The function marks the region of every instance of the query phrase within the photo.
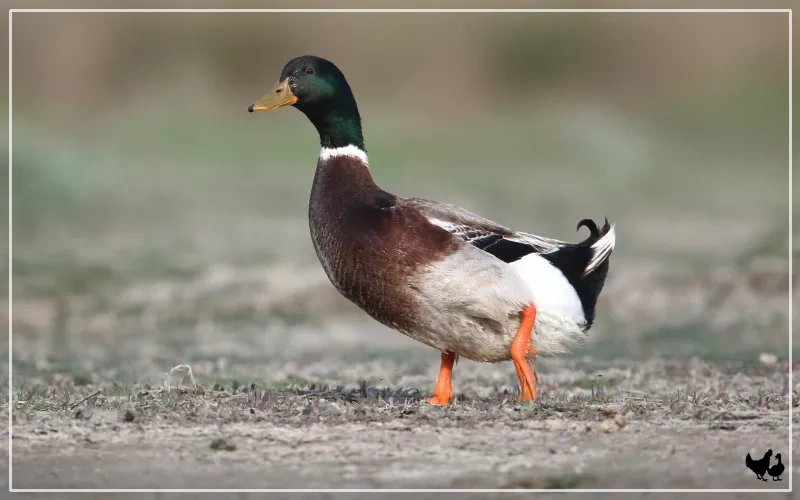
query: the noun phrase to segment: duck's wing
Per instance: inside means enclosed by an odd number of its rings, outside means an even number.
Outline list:
[[[508,263],[513,262],[531,253],[546,254],[575,244],[567,242],[512,230],[485,218],[453,205],[415,198],[404,200],[407,205],[421,214],[431,223],[449,232],[460,241],[474,246]]]
[[[512,230],[487,219],[455,206],[416,198],[403,200],[407,208],[415,212],[429,223],[446,231],[464,244],[472,246],[509,264],[528,285],[537,289],[546,288],[545,295],[569,301],[576,295],[582,310],[585,330],[593,323],[595,306],[609,268],[608,261],[615,244],[614,228],[607,220],[601,229],[590,219],[581,220],[576,228],[586,226],[591,233],[589,237],[577,244]],[[559,271],[553,274],[553,267]]]

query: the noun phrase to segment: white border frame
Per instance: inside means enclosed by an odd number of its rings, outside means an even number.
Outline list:
[[[8,17],[8,62],[9,66],[8,101],[9,122],[8,127],[8,209],[9,219],[8,258],[9,330],[8,361],[8,470],[9,492],[110,492],[131,493],[182,492],[209,493],[316,492],[339,493],[384,492],[518,492],[588,492],[605,493],[628,492],[673,492],[677,493],[698,492],[790,493],[792,489],[792,406],[793,392],[792,369],[792,300],[793,296],[792,263],[793,247],[792,228],[792,166],[793,162],[792,71],[792,9],[10,9]],[[563,490],[539,489],[369,489],[143,489],[14,489],[12,479],[12,419],[13,401],[12,372],[13,300],[12,277],[13,273],[12,182],[13,159],[12,124],[12,41],[12,19],[14,13],[40,13],[48,13],[283,13],[453,13],[695,13],[788,13],[789,29],[789,395],[789,480],[787,489],[573,489]]]

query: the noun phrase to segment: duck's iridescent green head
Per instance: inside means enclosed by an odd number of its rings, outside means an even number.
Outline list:
[[[325,59],[313,56],[302,56],[289,61],[284,68],[275,87],[258,101],[249,106],[248,111],[265,111],[291,105],[304,113],[319,131],[321,146],[329,148],[335,148],[354,145],[363,150],[364,146],[360,117],[356,103],[350,87],[341,71],[331,62]]]

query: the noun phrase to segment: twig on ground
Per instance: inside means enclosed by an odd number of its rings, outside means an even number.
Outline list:
[[[70,405],[69,404],[69,409],[73,409],[88,400],[95,397],[100,394],[103,390],[98,390],[93,393],[88,395],[77,402]]]

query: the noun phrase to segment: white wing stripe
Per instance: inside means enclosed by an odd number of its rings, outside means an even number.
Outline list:
[[[432,224],[437,226],[449,232],[454,233],[458,233],[458,226],[452,223],[438,219],[434,218],[428,218],[428,221]]]
[[[550,253],[556,251],[560,248],[567,245],[565,242],[549,238],[534,235],[527,233],[518,233],[505,239],[530,245],[537,249],[537,253]]]
[[[503,235],[504,239],[532,246],[539,253],[549,253],[557,250],[566,244],[564,242],[549,238],[542,237],[526,233],[517,232],[509,235]],[[459,237],[464,241],[469,243],[476,239],[492,235],[493,234],[499,234],[491,231],[472,228],[466,225],[457,224],[433,217],[426,218],[430,223],[439,227]]]

